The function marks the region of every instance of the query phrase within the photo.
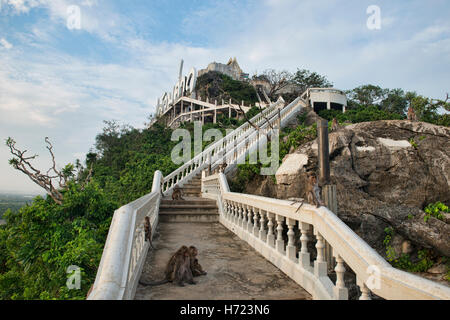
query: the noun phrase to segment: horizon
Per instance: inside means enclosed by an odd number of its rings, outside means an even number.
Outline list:
[[[95,145],[95,136],[103,130],[103,120],[115,120],[141,129],[149,115],[155,111],[156,102],[162,93],[171,89],[178,76],[180,59],[184,60],[184,73],[191,68],[203,69],[212,61],[226,63],[230,57],[236,57],[242,69],[251,75],[270,68],[294,72],[297,68],[310,70],[326,76],[338,89],[347,90],[366,84],[378,85],[383,88],[399,88],[441,100],[449,90],[447,77],[450,72],[450,23],[446,14],[450,11],[450,3],[442,0],[399,2],[383,0],[376,3],[381,9],[381,29],[371,30],[366,24],[371,15],[366,12],[372,1],[322,1],[266,0],[230,1],[218,0],[207,2],[196,0],[187,2],[178,0],[163,3],[156,1],[130,1],[125,4],[119,1],[93,0],[24,0],[20,1],[0,0],[0,137],[2,141],[0,152],[0,193],[45,194],[43,190],[8,164],[10,153],[4,142],[9,135],[17,141],[17,146],[39,156],[35,163],[38,168],[48,168],[51,162],[43,139],[48,136],[53,144],[57,163],[61,167],[78,159],[84,162],[85,155]],[[79,27],[72,19],[76,13],[73,6],[81,11]]]

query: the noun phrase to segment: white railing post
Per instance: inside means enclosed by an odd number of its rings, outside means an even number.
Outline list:
[[[260,218],[261,216],[260,222],[259,239],[263,241],[266,241],[267,237],[265,229],[265,215],[264,215],[262,210],[260,208]]]
[[[267,243],[270,247],[275,248],[275,241],[274,228],[273,217],[274,219],[274,214],[267,212],[268,224]]]
[[[308,236],[310,228],[310,225],[306,223],[300,222],[299,226],[301,233],[300,242],[301,240],[301,251],[299,254],[299,262],[302,267],[307,270],[309,270],[311,266],[310,261],[310,255],[308,251],[308,247],[307,246],[309,238]]]
[[[293,229],[296,223],[296,221],[292,219],[288,218],[287,220],[288,230],[288,234],[287,232],[288,237],[287,254],[287,256],[290,260],[295,261],[296,257],[296,248],[294,244],[294,239],[295,233]]]
[[[253,221],[254,221],[252,233],[255,237],[258,237],[259,233],[258,222],[259,221],[258,210],[258,209],[254,207],[252,208],[253,214]]]
[[[361,295],[359,299],[360,300],[372,300],[371,298],[371,294],[369,289],[365,283],[363,283],[360,285]]]
[[[284,241],[282,237],[283,227],[283,223],[285,219],[283,216],[277,214],[276,216],[277,226],[277,232],[276,247],[277,251],[284,254],[285,249],[284,248]]]
[[[316,232],[317,244],[316,242],[317,256],[316,260],[314,263],[314,273],[317,278],[324,277],[328,276],[327,275],[327,264],[324,258],[324,243],[322,235],[318,232]]]
[[[336,266],[334,270],[335,270],[336,274],[336,282],[334,290],[334,295],[336,300],[348,300],[348,290],[345,285],[345,279],[344,281],[345,272],[346,270],[344,265],[344,261],[341,257],[341,256],[338,255],[334,258],[336,258]]]

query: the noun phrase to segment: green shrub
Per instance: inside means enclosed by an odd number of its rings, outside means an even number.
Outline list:
[[[423,221],[427,222],[432,216],[440,220],[444,220],[444,216],[443,213],[450,213],[450,211],[449,207],[444,204],[440,202],[436,202],[436,203],[428,205],[424,210],[426,214]]]

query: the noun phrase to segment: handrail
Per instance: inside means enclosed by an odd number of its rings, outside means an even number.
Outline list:
[[[168,195],[174,186],[178,184],[178,185],[182,186],[185,181],[187,181],[195,175],[201,172],[208,164],[209,158],[213,156],[216,157],[221,150],[226,149],[230,143],[236,143],[236,141],[240,141],[248,135],[252,133],[255,129],[247,123],[245,123],[220,140],[214,143],[208,147],[202,152],[173,172],[164,178],[162,190],[164,195]],[[250,120],[258,125],[264,122],[267,117],[271,118],[278,111],[277,107],[285,101],[279,99],[278,101],[265,109]]]
[[[94,284],[88,300],[126,300],[133,299],[136,289],[150,244],[145,241],[145,231],[143,225],[145,217],[150,217],[153,235],[158,223],[159,206],[161,198],[161,192],[160,187],[162,179],[162,173],[156,170],[153,181],[152,192],[116,210],[113,217]]]
[[[266,135],[270,137],[273,133],[273,130],[269,127],[269,123],[273,125],[277,121],[279,120],[277,112],[269,120],[270,123],[265,122],[260,128],[260,133],[256,129],[239,142],[238,142],[236,146],[227,150],[225,154],[221,155],[218,155],[212,159],[212,167],[213,172],[222,162],[222,159],[226,158],[227,166],[225,172],[227,172],[238,164],[244,163],[246,156],[255,151],[260,143],[260,138],[265,139],[265,137],[260,135]],[[298,110],[302,107],[306,106],[305,102],[299,97],[290,104],[280,111],[281,122],[280,124],[283,128],[285,124],[290,121],[292,116],[296,114],[295,110]],[[265,143],[268,141],[264,140],[262,141]]]
[[[317,299],[348,299],[348,291],[343,280],[345,270],[344,261],[357,275],[357,283],[362,292],[361,299],[370,299],[370,291],[385,299],[439,299],[450,300],[450,288],[437,283],[394,268],[332,212],[325,207],[317,208],[304,203],[299,210],[299,205],[288,201],[230,192],[226,178],[222,173],[201,179],[203,196],[218,200],[221,223],[246,241],[278,267],[284,271]],[[330,245],[336,261],[337,280],[335,285],[328,277],[327,272],[328,267],[324,257],[325,243]],[[310,230],[312,226],[316,239],[317,257],[312,267],[306,241],[311,240]],[[296,250],[293,229],[297,222],[302,234],[300,239],[302,243],[301,250]],[[289,228],[287,245],[283,240],[282,234],[284,221]],[[276,229],[277,237],[274,231],[274,218],[278,225]]]

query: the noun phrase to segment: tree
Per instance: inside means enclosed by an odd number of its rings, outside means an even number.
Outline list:
[[[35,183],[44,189],[53,200],[58,204],[62,204],[63,200],[63,195],[61,190],[67,189],[69,181],[73,179],[75,175],[74,172],[75,170],[74,165],[70,164],[66,165],[62,170],[57,170],[55,158],[53,151],[53,146],[50,142],[48,137],[45,138],[48,150],[52,158],[52,166],[45,174],[43,173],[32,165],[31,161],[36,159],[39,155],[26,156],[27,150],[23,151],[19,150],[16,146],[16,142],[10,137],[6,141],[6,145],[10,148],[10,152],[15,157],[9,160],[9,162],[15,169],[20,171],[25,174]],[[86,184],[91,176],[92,171],[91,170],[86,180]],[[78,163],[78,169],[81,170],[81,164]],[[56,186],[54,180],[57,180],[58,185]]]
[[[318,74],[319,73],[314,72],[304,69],[298,69],[293,78],[293,83],[298,86],[299,95],[301,94],[309,88],[326,88],[334,86],[326,77]]]
[[[397,113],[401,115],[404,115],[408,105],[408,102],[406,98],[405,93],[402,89],[392,89],[394,90],[389,90],[388,89],[386,98],[381,102],[381,106],[383,110],[393,113]]]
[[[389,89],[382,89],[381,87],[373,85],[364,85],[347,92],[348,98],[354,103],[349,103],[350,106],[353,107],[357,104],[366,107],[379,104],[386,99],[389,93]]]
[[[283,71],[277,71],[273,69],[266,69],[262,75],[254,77],[254,80],[263,80],[268,82],[270,86],[269,92],[266,92],[268,96],[274,98],[277,92],[285,88],[291,84],[294,78],[293,74],[285,70]]]
[[[419,95],[412,98],[410,104],[414,110],[419,120],[426,122],[435,123],[438,121],[439,115],[438,111],[440,108],[449,109],[449,104],[447,101],[436,99],[427,98]]]

